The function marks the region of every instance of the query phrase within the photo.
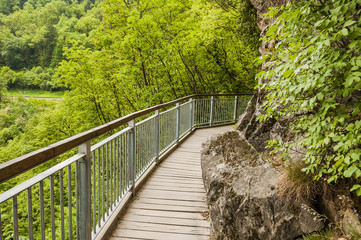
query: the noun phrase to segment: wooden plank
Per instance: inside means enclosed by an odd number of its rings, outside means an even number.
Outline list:
[[[200,174],[192,174],[179,171],[170,171],[166,169],[157,169],[156,174],[159,176],[172,176],[182,178],[200,179],[202,180],[202,175]]]
[[[192,182],[192,184],[187,183],[187,182],[175,180],[176,179],[168,179],[168,181],[164,181],[164,179],[158,178],[154,178],[145,185],[144,184],[144,188],[149,185],[163,186],[167,186],[184,187],[192,188],[203,189],[204,191],[204,186],[203,182]]]
[[[167,205],[157,204],[153,204],[141,202],[137,202],[131,205],[132,210],[133,209],[143,209],[147,210],[166,211],[180,212],[199,213],[203,213],[207,211],[209,209],[205,207],[185,206]]]
[[[175,171],[182,171],[187,172],[200,174],[201,172],[201,167],[200,165],[196,166],[197,165],[191,166],[190,166],[186,164],[182,163],[178,163],[174,162],[175,163],[169,162],[163,165],[165,166],[160,166],[159,165],[158,170],[165,169]]]
[[[150,177],[151,182],[154,178],[154,180],[160,180],[164,182],[168,181],[169,180],[180,182],[189,183],[194,183],[196,184],[203,183],[203,181],[199,179],[185,178],[181,178],[173,176],[164,176],[160,175],[158,176],[154,175]]]
[[[122,221],[122,225],[118,230],[123,231],[121,230],[132,229],[146,231],[157,231],[161,230],[162,232],[171,233],[185,234],[210,236],[210,233],[208,228],[203,228],[191,226],[182,226],[170,224],[149,223],[145,222],[129,221]]]
[[[211,224],[207,221],[203,219],[185,219],[173,218],[158,216],[149,216],[145,217],[141,215],[137,215],[129,213],[124,216],[120,221],[119,227],[120,226],[121,226],[122,221],[133,221],[151,223],[165,224],[169,224],[181,226],[191,226],[196,227],[209,228]]]
[[[196,174],[200,174],[201,167],[196,167],[188,166],[188,168],[181,168],[181,165],[175,165],[178,163],[173,163],[173,168],[170,164],[168,165],[159,167],[158,169],[164,169],[168,171],[177,171],[187,173]]]
[[[172,154],[174,155],[168,157],[167,162],[169,162],[171,160],[180,160],[184,161],[182,163],[199,164],[200,166],[200,155],[199,153],[190,155],[190,156],[176,152]]]
[[[209,240],[209,236],[198,235],[188,234],[168,233],[166,232],[148,231],[136,230],[127,230],[129,229],[121,230],[117,230],[119,229],[115,230],[112,236],[113,237],[132,237],[144,239],[159,240],[170,240],[174,239],[191,240]],[[111,238],[114,239],[118,239],[116,238]]]
[[[198,181],[202,181],[202,179],[201,175],[197,176],[188,175],[184,174],[174,174],[166,172],[161,172],[157,173],[157,176],[162,177],[160,176],[166,177],[170,177],[182,179],[189,180]]]
[[[179,182],[184,182],[192,184],[193,183],[201,183],[203,182],[202,179],[186,178],[184,178],[176,176],[172,176],[168,175],[170,176],[162,175],[156,175],[158,176],[154,176],[150,178],[153,179],[153,177],[159,179],[163,179],[161,180],[167,181],[167,179],[171,180],[175,180]]]
[[[201,188],[186,188],[186,186],[185,185],[181,186],[177,186],[163,185],[151,185],[146,187],[148,188],[146,189],[155,190],[159,190],[172,191],[189,192],[199,193],[206,194],[205,190]]]
[[[141,196],[155,197],[165,199],[178,199],[197,200],[201,201],[206,199],[206,196],[202,193],[196,193],[182,192],[176,191],[172,192],[161,190],[154,190],[144,189],[140,191],[139,194],[144,194]]]
[[[198,213],[181,212],[171,211],[148,210],[145,209],[129,209],[128,212],[129,213],[136,215],[143,216],[154,216],[171,218],[184,219],[192,219],[203,220],[205,219],[204,214]]]
[[[142,197],[142,198],[135,200],[135,203],[158,204],[161,205],[183,206],[190,206],[194,207],[207,208],[207,204],[204,202],[199,202],[191,201],[193,202],[184,201],[178,200],[180,201],[174,200],[162,199],[158,199]]]

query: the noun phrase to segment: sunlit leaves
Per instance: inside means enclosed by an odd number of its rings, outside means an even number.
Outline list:
[[[299,116],[293,123],[293,129],[304,137],[297,143],[308,149],[304,160],[309,165],[304,169],[306,173],[315,173],[315,179],[325,179],[329,182],[335,182],[342,178],[353,178],[358,180],[361,176],[361,127],[360,120],[361,92],[360,55],[361,39],[360,31],[361,23],[359,19],[361,12],[360,4],[355,1],[341,1],[337,0],[321,2],[314,0],[312,1],[300,1],[271,11],[270,16],[279,16],[269,29],[264,40],[269,41],[276,40],[276,51],[261,59],[269,69],[259,74],[259,78],[264,82],[259,87],[268,91],[267,100],[264,104],[267,113],[260,119],[265,119],[275,115],[287,117]],[[352,189],[361,196],[361,188],[356,184]],[[285,149],[291,146],[284,144]]]

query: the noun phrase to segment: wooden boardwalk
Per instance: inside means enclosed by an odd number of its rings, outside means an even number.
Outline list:
[[[202,142],[212,135],[230,130],[231,126],[211,128],[197,130],[169,156],[163,160],[137,194],[135,200],[132,202],[108,239],[112,240],[119,239],[141,239],[164,240],[198,240],[209,239],[209,221],[207,220],[208,210],[206,203],[206,195],[202,179],[200,160],[200,150]]]

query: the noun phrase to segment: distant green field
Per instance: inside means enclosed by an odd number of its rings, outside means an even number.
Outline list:
[[[48,97],[52,98],[53,97],[57,98],[61,97],[60,98],[64,96],[64,91],[57,91],[51,92],[53,91],[48,91],[33,89],[25,89],[27,90],[19,89],[8,89],[7,94],[8,96],[17,97],[15,96],[34,97]]]

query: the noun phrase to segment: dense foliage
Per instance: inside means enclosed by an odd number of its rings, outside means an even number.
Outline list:
[[[79,1],[46,0],[42,1],[31,0],[30,1],[17,1],[9,0],[0,2],[0,83],[7,79],[7,86],[10,88],[27,88],[58,89],[52,80],[54,73],[54,69],[63,58],[63,48],[69,46],[71,41],[79,41],[85,46],[91,46],[89,41],[93,32],[100,24],[101,18],[98,1],[91,0]]]
[[[68,60],[61,63],[58,69],[59,80],[67,87],[71,89],[71,97],[94,113],[104,122],[108,121],[144,107],[194,93],[212,93],[251,92],[255,84],[254,79],[257,69],[254,65],[253,60],[258,54],[258,32],[255,23],[255,12],[249,5],[242,1],[236,1],[221,6],[207,1],[197,0],[171,1],[157,0],[132,2],[107,0],[102,4],[103,22],[92,41],[96,49],[87,48],[83,45],[75,44],[64,53]]]
[[[259,78],[264,82],[259,86],[268,92],[264,107],[267,113],[260,119],[285,117],[294,118],[293,127],[296,133],[303,136],[299,142],[285,144],[278,142],[279,150],[283,150],[285,154],[297,144],[304,146],[308,150],[304,159],[307,167],[303,169],[306,173],[312,173],[317,180],[326,180],[330,183],[344,178],[355,181],[360,183],[361,171],[361,71],[361,17],[361,0],[332,0],[328,1],[312,0],[310,1],[299,1],[280,8],[274,9],[269,13],[271,17],[278,16],[277,20],[270,27],[264,39],[269,42],[276,42],[275,48],[269,49],[269,54],[262,58],[268,69],[260,73]],[[356,190],[357,195],[361,195],[361,185],[355,184],[351,190]]]

